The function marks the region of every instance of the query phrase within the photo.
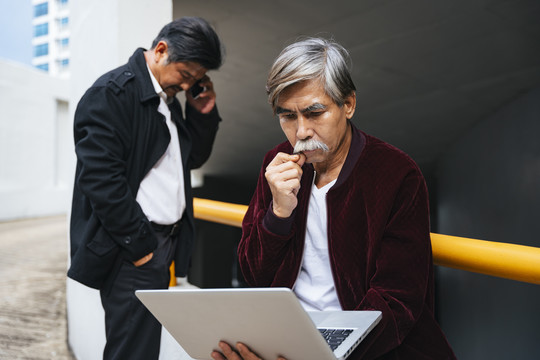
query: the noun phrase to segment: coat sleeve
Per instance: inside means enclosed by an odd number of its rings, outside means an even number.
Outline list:
[[[266,166],[273,158],[275,154],[271,151],[265,157],[258,181],[256,189],[242,223],[242,237],[238,249],[239,263],[246,282],[252,286],[286,286],[290,284],[276,283],[276,274],[283,268],[289,267],[292,260],[292,239],[295,235],[296,229],[293,223],[294,213],[288,219],[281,219],[275,216],[271,210],[272,196],[264,175]]]
[[[189,164],[190,169],[196,169],[202,166],[208,159],[211,153],[221,119],[216,104],[210,113],[206,114],[200,113],[186,102],[186,125],[190,134],[192,146]]]
[[[134,261],[153,251],[157,245],[155,236],[148,225],[148,221],[136,200],[128,183],[126,163],[131,144],[131,134],[129,126],[129,110],[118,97],[105,87],[97,87],[89,89],[79,103],[75,114],[74,127],[75,149],[78,161],[78,170],[75,184],[88,199],[94,213],[109,236],[121,247],[125,258]]]
[[[429,212],[427,191],[423,177],[419,171],[410,173],[405,177],[397,193],[383,236],[378,242],[375,255],[375,271],[371,276],[367,292],[355,310],[382,310],[382,320],[354,354],[353,358],[374,359],[398,347],[420,319],[426,307],[430,307],[433,294],[429,293],[429,286],[432,279],[432,257],[429,230]]]

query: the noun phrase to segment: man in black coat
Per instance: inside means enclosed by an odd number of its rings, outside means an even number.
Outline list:
[[[194,226],[190,170],[201,166],[210,155],[220,120],[215,101],[216,97],[212,82],[205,72],[219,68],[222,62],[222,48],[218,36],[207,22],[199,18],[180,18],[166,25],[153,42],[151,50],[137,49],[126,64],[101,76],[85,93],[77,106],[74,122],[74,132],[77,163],[71,217],[71,264],[67,276],[99,291],[105,312],[106,336],[104,359],[158,359],[162,327],[133,294],[135,290],[167,288],[169,283],[169,267],[174,259],[177,278],[186,276],[194,238]],[[179,102],[174,95],[181,91],[186,91],[185,120]],[[199,94],[192,92],[196,87],[203,91]]]

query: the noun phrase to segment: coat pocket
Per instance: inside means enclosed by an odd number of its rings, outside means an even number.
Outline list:
[[[110,236],[104,229],[100,227],[97,231],[93,239],[87,245],[88,249],[89,249],[95,254],[99,256],[104,256],[112,250],[119,247]]]
[[[68,272],[68,276],[75,280],[95,289],[101,289],[106,285],[107,279],[114,278],[115,266],[119,260],[120,248],[103,229],[98,229],[90,242],[87,243],[86,246],[80,248],[73,254],[70,268]]]

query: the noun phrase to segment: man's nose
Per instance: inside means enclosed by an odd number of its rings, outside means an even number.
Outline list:
[[[297,125],[296,137],[301,140],[304,140],[310,138],[313,134],[312,135],[312,130],[307,119],[302,115],[301,114],[298,118]]]
[[[192,84],[188,82],[183,82],[180,84],[180,88],[181,87],[183,91],[187,91],[191,88]]]

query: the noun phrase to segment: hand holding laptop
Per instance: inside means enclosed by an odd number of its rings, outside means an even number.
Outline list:
[[[344,360],[377,324],[381,318],[381,311],[326,311],[306,312],[290,288],[268,288],[145,290],[138,290],[134,293],[178,342],[190,357],[197,359],[220,360],[284,360],[282,356],[292,359],[305,360]],[[252,347],[254,351],[249,350],[248,346]]]
[[[230,345],[223,341],[218,344],[222,352],[214,351],[211,355],[214,360],[262,360],[245,345],[241,343],[237,343],[236,346],[238,353],[233,350]],[[282,357],[278,357],[278,360],[287,360]]]

